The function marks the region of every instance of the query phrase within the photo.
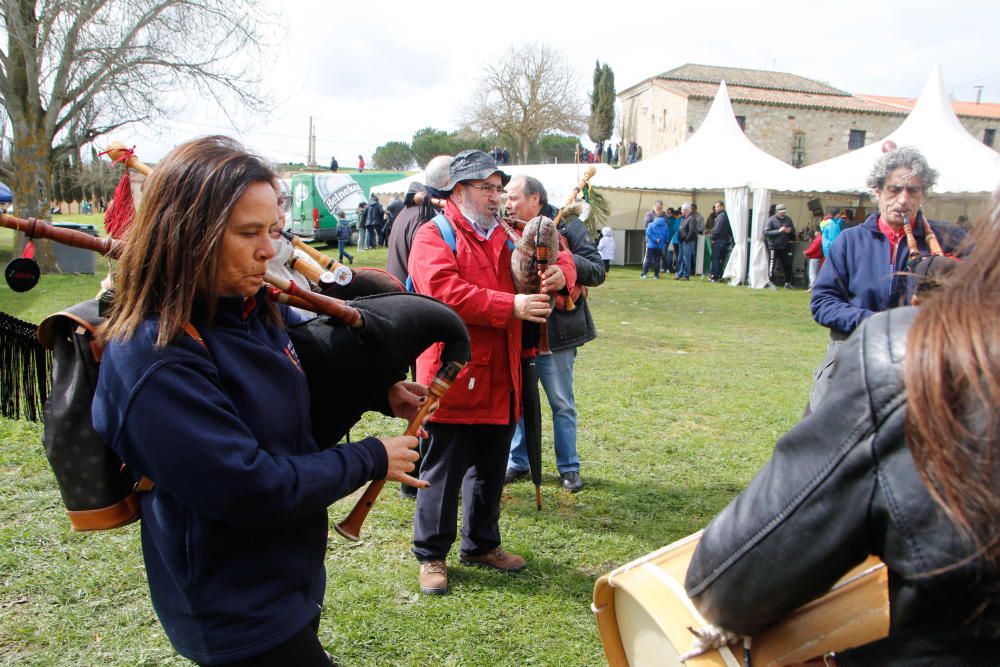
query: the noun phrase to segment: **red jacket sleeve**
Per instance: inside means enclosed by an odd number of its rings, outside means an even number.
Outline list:
[[[576,271],[576,265],[573,259],[572,253],[564,250],[560,250],[557,256],[556,263],[562,270],[566,281],[566,285],[564,289],[564,294],[569,294],[575,285],[577,276]]]

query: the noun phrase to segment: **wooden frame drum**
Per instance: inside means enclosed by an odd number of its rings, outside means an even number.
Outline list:
[[[601,577],[595,584],[592,606],[609,665],[616,667],[656,665],[662,667],[740,667],[744,664],[742,647],[734,644],[680,662],[679,657],[691,650],[694,638],[689,628],[700,630],[708,625],[685,593],[684,578],[693,553],[701,536],[700,532],[680,540]],[[871,557],[848,573],[822,597],[798,609],[781,622],[752,639],[752,663],[755,667],[789,665],[874,641],[888,635],[889,618],[886,568],[877,558]]]

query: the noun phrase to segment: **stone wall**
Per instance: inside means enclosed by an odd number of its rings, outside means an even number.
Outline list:
[[[816,163],[847,153],[851,129],[865,131],[865,145],[880,140],[897,128],[907,116],[904,112],[896,115],[781,106],[733,101],[734,115],[745,117],[745,131],[748,138],[761,149],[792,165],[796,133],[802,133],[804,153],[801,167]],[[681,144],[700,127],[712,103],[712,99],[684,97],[665,89],[653,81],[622,98],[622,133],[626,141],[633,139],[642,147],[643,157],[647,158]],[[961,116],[960,121],[973,137],[982,142],[985,129],[1000,129],[1000,120]],[[1000,148],[1000,136],[994,142],[994,149]]]
[[[1000,119],[992,119],[969,117],[960,117],[959,120],[975,139],[982,142],[984,138],[985,129],[993,129],[996,136],[993,143],[994,150],[1000,149],[1000,123]]]
[[[745,134],[757,147],[792,165],[792,152],[795,132],[804,133],[804,166],[830,159],[848,152],[848,143],[851,129],[865,131],[865,143],[869,144],[886,136],[900,124],[904,117],[877,114],[764,105],[735,101],[733,105],[735,116],[745,116]],[[699,127],[711,105],[712,100],[702,99],[691,99],[688,105],[688,124],[695,128]]]
[[[654,83],[627,98],[623,98],[621,103],[622,125],[620,129],[625,142],[635,140],[642,149],[643,157],[649,157],[681,144],[690,136],[686,121],[687,115],[688,99],[658,86]]]

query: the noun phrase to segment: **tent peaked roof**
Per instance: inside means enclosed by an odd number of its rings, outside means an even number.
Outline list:
[[[865,180],[872,167],[881,154],[883,142],[892,140],[898,147],[911,146],[921,151],[932,168],[939,172],[939,178],[933,192],[947,193],[992,192],[1000,182],[1000,154],[983,144],[967,132],[958,119],[945,92],[939,68],[936,64],[932,69],[914,108],[901,125],[886,137],[847,154],[805,167],[798,172],[798,186],[787,189],[811,192],[860,192],[866,190]]]
[[[788,182],[794,180],[796,169],[756,147],[746,136],[735,119],[725,80],[723,81],[701,126],[685,143],[644,160],[609,173],[597,174],[592,181],[595,186],[610,188],[669,190],[720,189],[728,187],[753,186],[768,187],[773,181]]]

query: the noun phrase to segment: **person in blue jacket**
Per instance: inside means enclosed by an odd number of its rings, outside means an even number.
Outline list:
[[[825,393],[839,346],[864,320],[878,312],[910,304],[916,282],[906,273],[909,251],[903,228],[904,216],[910,223],[921,255],[929,254],[923,223],[922,203],[938,177],[937,171],[931,168],[922,154],[914,148],[889,145],[874,165],[866,183],[873,192],[879,209],[858,226],[843,230],[830,245],[826,260],[812,289],[810,306],[814,320],[830,330],[831,341],[825,358],[817,371],[810,399],[810,409],[814,410]],[[965,233],[951,224],[928,221],[946,253],[953,252]]]
[[[284,326],[297,316],[267,299],[263,281],[267,262],[275,253],[268,233],[278,214],[275,172],[264,162],[225,137],[205,137],[177,147],[159,165],[146,184],[144,199],[117,272],[118,295],[100,338],[106,343],[92,409],[93,425],[135,476],[151,479],[153,489],[140,495],[142,548],[153,606],[176,651],[201,665],[294,665],[327,667],[333,663],[316,636],[326,585],[327,506],[370,480],[389,478],[423,486],[408,474],[416,457],[414,437],[371,438],[321,451],[311,432],[308,385]],[[427,388],[401,382],[390,389],[388,401],[397,416],[414,417]]]
[[[667,236],[662,253],[663,271],[671,273],[675,271],[676,262],[675,241],[679,226],[679,222],[673,208],[666,208],[666,214],[665,221],[667,228]]]
[[[650,266],[654,272],[654,277],[657,281],[660,277],[661,255],[668,239],[668,228],[665,217],[667,213],[663,213],[655,218],[646,228],[646,255],[640,276],[641,279],[646,279]]]
[[[839,207],[834,207],[827,218],[822,221],[819,226],[821,234],[821,245],[824,258],[828,256],[830,248],[843,229],[844,223],[842,211]]]

